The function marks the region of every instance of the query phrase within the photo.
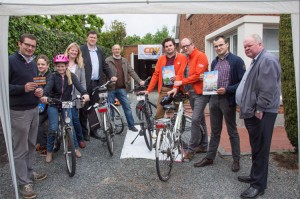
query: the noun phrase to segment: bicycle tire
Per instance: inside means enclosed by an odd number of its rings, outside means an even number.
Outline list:
[[[173,139],[168,138],[168,133],[170,136],[170,129],[167,128],[165,131],[161,129],[158,134],[158,136],[156,142],[156,149],[155,153],[156,159],[156,166],[157,174],[160,180],[166,182],[170,178],[171,172],[173,165],[174,160],[173,153],[174,153],[171,144],[172,146]]]
[[[111,113],[111,117],[113,118],[111,118],[114,124],[115,132],[117,134],[121,134],[124,130],[124,123],[123,118],[119,110],[115,105],[111,104],[110,103],[111,111],[114,111],[112,112]]]
[[[113,144],[113,140],[114,130],[111,122],[112,122],[109,116],[109,113],[107,112],[102,116],[104,116],[103,121],[106,121],[106,125],[107,129],[103,129],[105,130],[106,141],[108,149],[109,152],[112,157],[114,152]]]
[[[64,147],[64,151],[65,159],[66,163],[67,171],[70,177],[72,177],[75,175],[76,167],[76,158],[74,142],[73,137],[73,133],[71,128],[66,128],[65,130],[65,134],[63,137]]]
[[[182,117],[182,121],[180,131],[180,135],[178,145],[177,147],[178,151],[178,156],[179,154],[182,162],[184,157],[184,156],[187,152],[190,147],[189,148],[189,143],[191,136],[191,124],[192,120],[191,116],[184,114]]]
[[[148,120],[150,119],[145,111],[141,111],[140,114],[142,115],[140,115],[142,120],[140,121],[142,121],[141,126],[141,130],[145,140],[147,147],[151,152],[152,150],[152,133],[151,129],[153,129],[149,126],[149,122],[152,123]]]
[[[58,129],[56,134],[55,137],[53,148],[53,152],[56,153],[58,151],[59,151],[61,145],[63,132],[63,122],[62,118],[59,117],[58,125]]]

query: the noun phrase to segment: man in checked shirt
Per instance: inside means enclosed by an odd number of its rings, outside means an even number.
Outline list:
[[[220,141],[220,138],[222,129],[223,117],[225,118],[225,122],[227,127],[227,131],[229,135],[232,150],[233,162],[231,170],[235,172],[239,171],[240,167],[239,161],[240,157],[240,140],[239,135],[237,130],[236,119],[236,112],[235,93],[238,86],[242,78],[245,71],[245,65],[243,60],[239,57],[229,52],[229,45],[227,39],[223,36],[218,36],[213,40],[214,47],[218,56],[212,61],[211,67],[211,71],[216,70],[218,71],[218,84],[217,95],[211,95],[209,103],[210,118],[211,126],[211,138],[209,143],[209,147],[205,158],[194,164],[195,167],[203,167],[208,165],[212,165],[215,158]]]

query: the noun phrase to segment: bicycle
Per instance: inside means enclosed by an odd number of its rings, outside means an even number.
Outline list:
[[[112,157],[114,151],[113,146],[113,138],[115,134],[119,134],[123,132],[124,128],[124,124],[123,119],[118,109],[114,104],[109,102],[107,85],[108,85],[112,82],[109,80],[104,84],[100,86],[94,88],[93,91],[92,96],[95,95],[96,91],[98,91],[99,99],[99,103],[96,103],[92,106],[88,108],[88,110],[94,107],[97,118],[99,126],[99,131],[100,129],[102,135],[105,135],[99,139],[102,139],[100,140],[107,143],[109,153]]]
[[[179,93],[174,97],[174,101],[178,101],[179,103],[178,111],[172,115],[167,117],[156,120],[156,129],[160,130],[157,137],[155,154],[156,160],[156,168],[158,176],[161,181],[167,181],[170,177],[170,176],[174,161],[178,161],[183,162],[184,158],[185,150],[188,149],[188,145],[190,137],[190,128],[192,117],[184,113],[184,101],[188,99],[188,95],[186,94]],[[167,112],[175,111],[175,105],[165,105],[163,109]]]
[[[73,102],[80,99],[79,95],[78,97],[70,101],[62,101],[58,99],[52,98],[48,98],[48,103],[54,105],[58,105],[59,111],[59,124],[54,143],[54,149],[56,153],[59,150],[61,141],[63,142],[63,151],[65,158],[66,163],[67,171],[70,177],[74,177],[76,170],[76,158],[74,141],[73,136],[73,132],[70,122],[71,124],[71,119],[69,115],[68,114],[68,110],[72,108],[73,106]]]
[[[151,102],[150,101],[148,96],[147,94],[146,96],[144,92],[138,92],[146,90],[146,86],[135,85],[135,88],[132,90],[128,92],[131,92],[136,91],[137,102],[136,107],[136,114],[140,122],[139,123],[141,128],[137,135],[131,143],[132,145],[138,136],[144,136],[145,141],[148,149],[152,152],[152,133],[154,130],[154,123],[153,110],[156,109],[156,105],[155,105]],[[148,82],[151,77],[149,77],[145,80],[145,85],[147,81]]]

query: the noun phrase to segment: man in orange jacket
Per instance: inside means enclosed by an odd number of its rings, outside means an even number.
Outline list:
[[[168,91],[172,90],[173,86],[174,88],[173,82],[175,81],[175,77],[178,73],[180,69],[180,68],[185,67],[187,63],[187,59],[186,56],[180,53],[176,52],[175,45],[175,40],[171,38],[166,38],[162,43],[163,49],[164,47],[164,52],[165,54],[160,57],[159,58],[156,64],[155,70],[153,74],[150,82],[146,92],[144,93],[146,94],[150,93],[154,88],[158,81],[158,91],[159,95],[157,103],[157,109],[155,119],[163,118],[164,116],[164,112],[163,108],[160,104],[161,99],[165,96],[166,96]],[[174,70],[175,74],[171,79],[169,82],[163,81],[163,74],[162,72],[164,67],[168,67],[170,66],[175,69]]]
[[[185,38],[181,40],[181,46],[183,51],[188,57],[188,62],[187,66],[181,68],[178,74],[174,83],[174,87],[184,86],[184,90],[188,92],[190,96],[190,104],[193,111],[192,120],[191,132],[191,136],[189,144],[189,150],[184,159],[192,160],[195,153],[202,153],[207,152],[208,139],[206,123],[205,122],[204,110],[209,99],[208,95],[202,95],[203,89],[203,73],[208,71],[208,61],[206,55],[195,47],[191,39]],[[176,87],[173,90],[167,93],[174,95],[177,91]],[[202,128],[199,126],[203,126],[203,131],[199,130]]]

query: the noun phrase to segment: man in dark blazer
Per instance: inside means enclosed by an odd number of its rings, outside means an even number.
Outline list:
[[[80,48],[82,52],[82,56],[84,61],[84,64],[86,80],[87,91],[91,97],[91,100],[88,105],[87,103],[84,108],[80,109],[80,121],[82,126],[84,139],[89,142],[90,138],[87,127],[87,109],[89,106],[89,104],[94,104],[98,98],[93,98],[92,95],[93,89],[101,84],[102,81],[103,73],[113,81],[115,81],[118,79],[116,77],[112,77],[112,73],[109,67],[105,61],[104,53],[101,48],[96,45],[98,39],[96,31],[89,31],[87,35],[87,43],[81,46]],[[90,134],[92,137],[99,138],[94,132]]]

